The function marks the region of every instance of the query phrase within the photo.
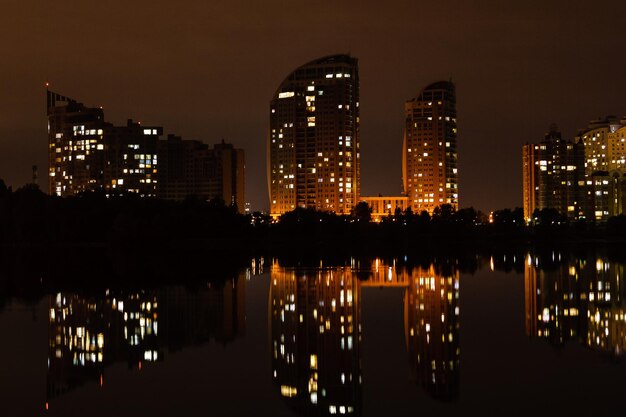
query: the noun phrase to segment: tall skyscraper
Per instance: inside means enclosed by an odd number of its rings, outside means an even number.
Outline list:
[[[459,199],[457,161],[457,137],[455,84],[447,81],[438,81],[424,88],[417,97],[405,102],[405,124],[403,148],[403,173],[404,191],[409,199],[409,204],[414,212],[428,211],[431,215],[437,206],[448,204],[458,210]]]
[[[146,127],[129,119],[126,126],[116,127],[104,120],[104,111],[100,108],[90,108],[75,100],[47,90],[48,141],[49,149],[49,193],[61,196],[69,196],[85,191],[103,190],[111,194],[122,192],[132,192],[145,196],[156,196],[157,150],[157,141],[162,132],[162,127]]]
[[[585,215],[585,197],[583,189],[585,184],[584,165],[584,148],[582,144],[562,139],[560,130],[553,123],[545,136],[543,141],[538,144],[527,144],[523,146],[523,183],[524,215],[526,220],[530,221],[535,210],[554,209],[571,220],[575,220]]]
[[[270,103],[270,123],[267,146],[267,175],[271,216],[275,217],[299,207],[335,212],[339,214],[348,214],[358,201],[360,190],[359,111],[359,80],[357,60],[349,55],[333,55],[310,62],[294,70],[280,85]]]

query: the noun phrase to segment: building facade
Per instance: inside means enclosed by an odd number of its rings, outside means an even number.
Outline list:
[[[358,202],[360,186],[359,115],[359,79],[357,59],[347,55],[333,55],[310,62],[294,70],[280,85],[270,103],[270,125],[267,142],[267,176],[271,216],[276,217],[297,208],[313,208],[347,215]]]
[[[196,140],[183,140],[178,136],[171,134],[164,140],[158,142],[158,152],[160,164],[158,175],[159,182],[157,190],[159,197],[164,199],[181,201],[191,194],[207,200],[210,193],[208,159],[209,161],[209,152],[208,145]]]
[[[582,143],[585,148],[585,172],[588,177],[598,171],[603,171],[608,172],[619,171],[624,172],[626,169],[626,119],[621,120],[613,115],[590,121],[586,129],[581,129],[576,136],[576,142]]]
[[[129,120],[126,126],[115,126],[104,120],[104,111],[100,108],[90,108],[75,100],[47,90],[48,141],[49,161],[48,187],[49,193],[59,196],[72,196],[81,192],[101,190],[109,194],[132,192],[145,196],[156,196],[157,152],[157,141],[162,132],[162,127],[148,127]]]
[[[105,186],[111,195],[117,190],[123,192],[131,192],[148,197],[155,197],[157,188],[158,161],[157,150],[157,143],[164,130],[160,127],[147,127],[128,119],[126,126],[118,127],[112,126],[105,130],[105,146],[106,156],[105,179]]]
[[[392,216],[399,210],[404,213],[409,206],[408,197],[404,196],[361,196],[359,200],[367,203],[372,210],[371,215],[372,221],[379,222],[385,217]]]
[[[584,149],[581,144],[563,140],[560,132],[556,125],[551,125],[542,142],[538,144],[527,144],[523,146],[523,183],[524,215],[527,222],[531,220],[535,210],[550,209],[556,209],[560,214],[565,215],[572,221],[585,216],[586,200],[583,188],[585,182],[584,161]]]
[[[158,142],[158,153],[160,162],[158,194],[159,198],[182,201],[189,196],[195,196],[203,200],[222,199],[226,205],[235,207],[242,213],[245,209],[245,152],[223,141],[211,148],[205,143],[195,140],[183,140],[180,136],[168,135],[167,139]]]
[[[245,157],[243,149],[237,149],[231,144],[225,143],[222,139],[221,143],[213,145],[211,171],[213,178],[211,182],[211,198],[220,198],[228,205],[235,207],[241,213],[245,212]]]
[[[621,120],[614,116],[608,116],[590,122],[586,128],[579,131],[575,140],[584,146],[585,172],[586,177],[585,190],[587,197],[587,217],[599,221],[606,221],[609,217],[624,214],[626,191],[626,124],[626,119]]]
[[[619,170],[615,170],[610,172],[604,171],[597,171],[587,177],[584,192],[586,193],[587,211],[587,217],[599,221],[606,221],[609,217],[623,214],[626,207],[626,173]]]
[[[539,145],[526,143],[522,149],[522,176],[523,202],[524,218],[527,223],[531,221],[534,212],[537,207],[538,199],[538,190],[535,182],[538,180],[538,169],[536,165],[538,159]]]
[[[456,93],[454,83],[440,80],[423,89],[418,96],[405,103],[405,124],[402,161],[404,192],[408,197],[412,210],[417,213],[428,211],[430,215],[438,205],[449,204],[457,211],[459,203],[457,156]]]

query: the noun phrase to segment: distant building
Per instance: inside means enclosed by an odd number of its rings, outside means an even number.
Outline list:
[[[400,210],[401,212],[405,212],[409,206],[408,197],[404,196],[361,196],[359,201],[365,201],[372,210],[371,215],[373,221],[378,222],[383,218],[387,216],[393,216],[396,212],[396,210]]]
[[[192,195],[204,200],[221,199],[228,205],[236,206],[241,213],[245,210],[245,158],[244,151],[224,142],[214,145],[212,149],[205,143],[194,140],[182,140],[180,136],[168,135],[167,139],[158,142],[159,168],[159,177],[158,196],[165,199],[182,200]]]
[[[623,214],[626,207],[626,119],[621,121],[613,115],[590,122],[587,128],[579,131],[574,142],[563,140],[556,126],[551,126],[550,131],[540,144],[526,144],[523,148],[523,185],[524,213],[526,220],[530,221],[535,210],[547,208],[555,209],[570,220],[585,219],[603,222],[612,216]]]
[[[180,137],[170,134],[166,139],[158,142],[159,169],[158,176],[159,181],[157,191],[159,198],[183,201],[188,195],[195,195],[203,199],[208,199],[210,194],[209,151],[207,144],[194,140],[184,140]]]
[[[358,201],[360,187],[359,112],[359,78],[357,60],[349,55],[333,55],[310,62],[294,70],[280,85],[270,103],[270,124],[267,147],[267,176],[271,216],[275,217],[297,208],[311,208],[343,214],[349,214]]]
[[[436,207],[448,203],[456,210],[459,206],[457,158],[456,92],[453,82],[439,81],[424,88],[417,97],[405,102],[405,124],[402,161],[404,190],[413,211],[418,213],[427,210],[431,215]]]
[[[626,169],[626,119],[621,120],[614,116],[609,116],[589,122],[588,127],[579,131],[576,137],[576,142],[582,143],[585,148],[585,172],[588,177],[598,171],[606,171],[604,172],[619,171],[624,172]]]
[[[584,165],[584,145],[561,139],[561,134],[556,125],[551,125],[542,142],[538,144],[527,144],[523,146],[523,182],[524,216],[527,221],[531,220],[535,210],[554,209],[571,220],[575,220],[581,217],[585,217],[586,199],[584,191],[585,178]]]
[[[72,99],[47,90],[48,142],[49,164],[48,185],[49,193],[61,196],[69,196],[86,191],[102,190],[110,194],[131,192],[146,196],[156,196],[157,154],[156,150],[158,137],[162,134],[162,128],[143,126],[129,119],[126,126],[116,127],[104,120],[104,111],[100,108],[90,108]]]
[[[226,204],[237,208],[240,213],[244,213],[246,208],[245,201],[245,157],[243,149],[236,149],[232,144],[228,144],[223,141],[213,146],[211,172],[213,176],[211,192],[210,198],[219,198],[225,201]]]
[[[626,174],[618,169],[611,172],[601,171],[594,171],[586,180],[586,185],[584,189],[586,193],[587,209],[587,217],[599,221],[606,221],[609,217],[619,215],[625,213],[626,203]]]
[[[157,180],[157,141],[162,132],[162,127],[147,127],[128,119],[127,126],[105,128],[105,147],[106,153],[105,186],[111,195],[116,190],[136,193],[142,196],[151,197],[156,196]]]
[[[626,190],[626,181],[624,177],[626,173],[626,119],[621,120],[614,116],[608,116],[590,122],[587,128],[579,131],[576,137],[577,142],[584,146],[587,202],[587,216],[598,221],[606,221],[609,217],[624,214]]]
[[[538,188],[536,184],[538,180],[538,167],[536,163],[539,157],[539,145],[526,143],[522,148],[522,177],[523,203],[524,217],[527,223],[531,221],[538,202]]]

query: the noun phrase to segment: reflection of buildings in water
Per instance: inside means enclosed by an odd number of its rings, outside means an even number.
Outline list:
[[[304,270],[286,269],[274,264],[271,268],[269,311],[273,375],[274,381],[280,388],[280,393],[293,408],[306,415],[360,414],[361,393],[360,378],[360,300],[361,288],[397,287],[406,289],[404,298],[406,339],[412,372],[419,383],[430,396],[442,400],[452,400],[458,396],[459,388],[460,347],[459,342],[459,272],[454,266],[439,268],[432,266],[427,269],[416,268],[411,271],[375,260],[367,271],[352,269],[348,267]]]
[[[447,265],[431,265],[427,268],[398,268],[394,265],[387,265],[375,260],[372,264],[370,276],[366,281],[361,281],[360,285],[366,287],[406,287],[404,298],[404,315],[405,334],[412,375],[430,396],[445,401],[454,399],[458,396],[460,384],[459,303],[459,273],[455,266]]]
[[[561,345],[568,340],[577,340],[594,349],[620,355],[626,346],[626,313],[624,281],[625,266],[599,259],[591,263],[583,260],[567,265],[560,265],[553,269],[547,270],[536,267],[537,262],[529,257],[525,269],[525,287],[526,331],[529,336],[545,338],[555,345]]]
[[[393,265],[388,265],[382,262],[378,259],[375,259],[371,265],[371,270],[368,271],[366,280],[359,282],[360,286],[367,287],[397,287],[404,288],[408,287],[409,282],[409,278],[405,268],[397,268],[394,261]]]
[[[545,338],[555,345],[561,345],[567,340],[583,337],[586,323],[578,318],[585,313],[586,308],[584,300],[581,296],[583,282],[580,278],[580,274],[577,268],[573,266],[560,265],[553,270],[539,270],[527,263],[525,269],[525,327],[527,335]],[[532,263],[530,257],[528,262]]]
[[[321,415],[342,414],[359,415],[361,411],[361,373],[359,349],[360,335],[359,281],[350,268],[310,270],[283,269],[275,263],[271,268],[269,308],[273,379],[280,388],[281,395],[291,407],[306,415]]]
[[[624,287],[625,282],[624,278],[625,268],[622,264],[611,263],[598,259],[595,265],[595,272],[592,264],[588,269],[591,276],[595,276],[596,280],[590,280],[588,297],[589,303],[589,308],[587,316],[588,323],[587,344],[593,348],[611,352],[620,356],[626,347],[626,295]]]
[[[234,340],[238,336],[245,332],[245,279],[243,274],[236,279],[226,282],[221,286],[210,285],[203,289],[195,291],[190,291],[181,287],[175,287],[160,291],[159,296],[163,317],[161,326],[164,342],[170,352],[178,350],[191,345],[206,342],[212,339],[224,344]]]
[[[61,293],[50,297],[49,325],[49,348],[47,382],[47,397],[48,401],[89,381],[98,380],[102,386],[104,369],[116,362],[127,362],[130,369],[137,366],[140,370],[143,363],[163,360],[164,351],[172,352],[187,346],[208,341],[212,338],[223,343],[233,340],[245,331],[244,290],[244,278],[238,278],[227,282],[221,287],[209,287],[194,291],[175,287],[120,296],[107,295],[102,298],[86,298],[75,294]]]
[[[431,265],[428,269],[418,268],[413,269],[408,280],[409,284],[404,297],[405,321],[405,333],[412,372],[417,380],[432,397],[442,400],[452,400],[458,397],[460,382],[459,305],[459,272],[453,267],[447,267],[447,272]]]
[[[85,298],[74,294],[60,293],[50,297],[49,358],[47,393],[48,401],[90,380],[99,379],[102,385],[104,368],[117,361],[126,360],[129,364],[144,361],[155,361],[160,359],[161,352],[157,344],[158,327],[159,323],[158,303],[154,294],[134,294],[123,299],[108,297],[103,299]]]
[[[265,261],[263,257],[259,257],[261,258],[252,258],[251,262],[251,266],[247,272],[249,276],[258,275],[260,275],[264,273],[264,267]]]

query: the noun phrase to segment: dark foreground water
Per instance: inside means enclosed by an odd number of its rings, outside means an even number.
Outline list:
[[[362,261],[350,260],[341,265],[287,266],[276,260],[259,260],[225,281],[213,282],[208,268],[206,282],[141,290],[63,291],[29,302],[8,298],[0,311],[0,400],[2,416],[146,416],[355,415],[359,416],[494,415],[598,416],[623,414],[626,409],[626,368],[623,351],[626,347],[626,298],[625,265],[600,257],[568,257],[555,252],[544,259],[530,255],[512,260],[477,256],[468,269],[452,258],[411,264],[403,259]]]

